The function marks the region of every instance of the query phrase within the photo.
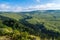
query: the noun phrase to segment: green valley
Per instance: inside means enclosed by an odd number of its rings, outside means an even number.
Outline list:
[[[2,40],[6,39],[4,40],[60,40],[60,10],[36,10],[38,11],[24,12],[0,12],[0,39]]]

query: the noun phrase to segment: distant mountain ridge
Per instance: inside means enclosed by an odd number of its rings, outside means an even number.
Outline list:
[[[21,11],[21,13],[27,12],[28,13],[28,12],[60,12],[60,10],[33,10],[33,11]],[[9,12],[9,11],[0,11],[1,12],[3,13],[3,12]],[[17,13],[19,13],[18,11]],[[11,12],[11,11],[10,11]],[[15,12],[16,13],[16,12]]]

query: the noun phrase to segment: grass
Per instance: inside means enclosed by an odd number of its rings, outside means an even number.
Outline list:
[[[8,17],[14,19],[18,20],[24,18],[22,16],[15,13],[16,14],[12,13],[2,13],[4,14],[0,14],[0,15]]]

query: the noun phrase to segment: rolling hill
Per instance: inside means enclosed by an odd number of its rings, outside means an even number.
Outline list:
[[[51,40],[49,39],[54,40],[60,40],[60,10],[36,10],[38,11],[25,12],[21,12],[17,13],[16,11],[16,13],[12,12],[2,12],[4,13],[0,12],[0,28],[4,28],[0,30],[2,30],[4,31],[0,32],[2,35],[2,36],[6,36],[6,35],[10,37],[11,37],[12,40],[14,39],[15,40],[35,40],[33,39],[39,40],[36,38],[38,38],[41,40]],[[33,36],[34,34],[35,37],[31,37],[31,34]],[[3,29],[7,29],[5,30]],[[19,36],[18,37],[18,35],[19,35]],[[27,35],[28,35],[28,36],[27,37]],[[39,38],[39,37],[40,37],[41,38]]]

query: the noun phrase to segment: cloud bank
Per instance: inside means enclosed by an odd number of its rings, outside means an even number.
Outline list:
[[[46,3],[48,4],[39,5],[29,7],[36,10],[60,10],[60,4],[51,3]]]
[[[33,6],[33,5],[25,8],[20,6],[14,6],[7,4],[0,4],[0,11],[8,11],[17,12],[26,11],[39,10],[60,10],[60,4],[52,3],[46,3],[48,4],[37,5]]]
[[[0,11],[8,11],[17,12],[22,11],[22,8],[19,6],[13,6],[6,4],[0,4]]]

